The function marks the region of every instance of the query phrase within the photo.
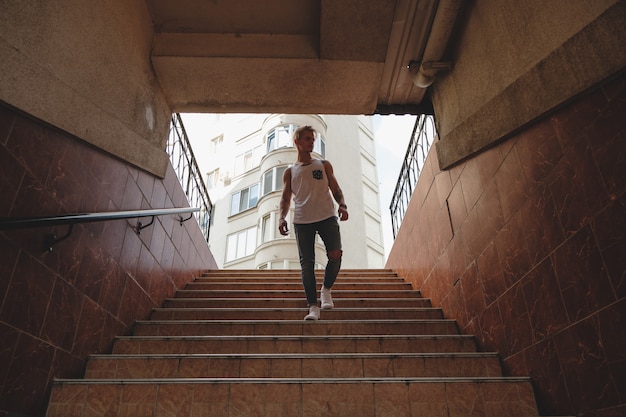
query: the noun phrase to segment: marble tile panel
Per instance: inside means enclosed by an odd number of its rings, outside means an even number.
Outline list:
[[[118,365],[117,376],[119,378],[137,379],[138,378],[151,378],[155,379],[168,378],[174,378],[178,377],[178,362],[176,361],[158,357],[156,358],[148,358],[126,359]]]
[[[283,358],[276,359],[271,359],[271,378],[299,378],[303,376],[303,360],[300,358]]]
[[[117,417],[152,417],[156,414],[157,395],[159,387],[157,385],[141,384],[129,384],[124,386],[121,397]]]
[[[326,415],[330,415],[344,417],[354,416],[373,417],[375,412],[372,399],[374,396],[373,384],[365,383],[362,384],[356,383],[338,384],[303,384],[302,389],[303,417],[309,417]]]
[[[556,166],[549,178],[550,190],[553,197],[560,222],[566,238],[575,233],[588,222],[590,218],[606,206],[608,202],[608,197],[601,179],[600,174],[591,153],[591,149],[586,141],[582,141],[566,153]],[[581,179],[573,182],[572,178]]]
[[[516,212],[498,233],[495,240],[499,261],[506,284],[508,288],[521,279],[531,268],[531,262],[526,245],[525,234],[525,227],[523,223],[519,212]]]
[[[593,152],[593,156],[599,169],[602,180],[610,196],[615,196],[623,194],[626,190],[626,182],[623,174],[626,167],[626,163],[623,157],[624,145],[626,142],[626,129],[622,129],[613,138],[604,137],[599,134],[594,135],[598,139],[597,143],[603,145],[594,147]],[[618,131],[614,125],[606,127],[612,132]],[[618,122],[623,126],[623,119]],[[596,141],[592,141],[592,146]]]
[[[450,216],[453,231],[456,235],[461,229],[461,227],[467,216],[468,211],[466,207],[464,198],[463,197],[463,190],[459,182],[452,189],[447,199]]]
[[[72,350],[75,334],[75,328],[69,324],[79,321],[84,297],[72,286],[61,279],[56,279],[53,288],[48,309],[41,333],[42,338],[49,341],[54,345],[68,351]]]
[[[518,283],[513,286],[509,291],[505,292],[498,301],[498,305],[503,323],[507,323],[503,327],[505,340],[507,340],[506,349],[499,351],[504,356],[509,356],[511,353],[516,352],[532,344],[533,338],[528,309],[526,303],[522,286]]]
[[[267,400],[265,404],[265,416],[298,416],[302,415],[302,392],[300,384],[267,384],[267,390],[266,395]]]
[[[86,395],[87,395],[88,387],[84,385],[61,385],[53,387],[46,415],[49,417],[82,417],[84,412]]]
[[[116,359],[110,358],[112,359],[88,359],[87,366],[84,375],[85,378],[90,379],[112,379],[116,378],[117,372],[117,368],[119,361]]]
[[[592,316],[555,335],[555,345],[557,350],[562,372],[566,382],[573,409],[591,409],[592,407],[601,408],[619,403],[621,392],[610,377],[611,373],[602,341],[600,337],[600,331],[596,316]]]
[[[599,89],[581,99],[576,101],[565,107],[550,118],[562,149],[566,152],[573,146],[586,138],[595,125],[595,121],[600,117],[599,109],[607,107],[607,99]]]
[[[481,333],[476,335],[480,340],[481,345],[487,350],[500,352],[503,351],[508,351],[504,328],[505,326],[502,321],[497,302],[488,306],[482,313],[479,319]]]
[[[460,382],[456,383],[445,383],[446,397],[446,401],[450,417],[455,417],[486,416],[483,397],[479,385],[472,383],[467,383]]]
[[[268,398],[267,389],[268,384],[250,384],[242,383],[240,384],[234,383],[230,385],[230,389],[229,416],[235,417],[258,416],[265,416],[265,400]]]
[[[410,409],[412,417],[449,417],[446,396],[445,384],[410,383],[408,387],[409,393]]]
[[[541,340],[559,331],[567,326],[569,322],[565,307],[554,271],[551,260],[547,258],[530,272],[524,279],[522,283],[522,287],[528,310],[530,322],[532,327],[533,337],[535,341]]]
[[[486,248],[477,260],[477,266],[479,271],[485,305],[492,304],[505,290],[507,286],[500,265],[495,242],[491,242]]]
[[[585,226],[556,250],[552,258],[558,282],[566,308],[570,322],[576,322],[603,307],[615,301],[615,297],[593,234],[589,226]]]
[[[533,266],[540,262],[546,257],[559,245],[563,242],[564,238],[552,196],[549,189],[545,184],[540,184],[534,191],[520,209],[520,214],[521,222],[524,226],[524,234],[525,242],[527,246],[531,264]]]
[[[392,377],[396,376],[397,371],[393,361],[391,358],[383,357],[384,358],[371,357],[367,357],[362,360],[362,369],[363,374],[362,377]]]
[[[27,254],[22,252],[17,261],[11,282],[6,292],[7,296],[6,300],[12,300],[4,303],[0,312],[0,320],[31,334],[39,335],[45,318],[47,308],[54,286],[55,279],[48,269]],[[33,303],[32,300],[39,300]]]
[[[466,324],[477,318],[480,311],[482,311],[485,307],[485,300],[483,294],[483,286],[476,261],[470,265],[462,276],[461,281],[461,291],[465,313]]]
[[[484,403],[485,416],[496,417],[504,416],[519,417],[525,416],[530,417],[537,417],[537,411],[535,406],[521,401],[520,394],[521,383],[484,383],[480,385],[481,396]]]
[[[89,188],[90,182],[85,180],[85,173],[87,170],[84,160],[93,152],[75,141],[71,141],[55,140],[60,146],[55,146],[55,154],[50,157],[53,161],[49,171],[47,179],[45,183],[48,189],[50,189],[53,195],[60,203],[66,212],[75,213],[87,210],[91,210],[92,205],[87,201],[82,201],[85,194],[85,190]],[[49,136],[60,136],[60,134],[55,132],[48,132]],[[55,139],[50,137],[49,140]]]
[[[409,401],[409,384],[382,384],[374,384],[374,395],[375,417],[411,417],[411,405]]]
[[[0,106],[0,144],[5,145],[7,141],[12,130],[14,124],[17,117],[16,113],[7,107],[3,106]]]
[[[229,384],[194,384],[193,401],[191,408],[191,417],[229,417]]]
[[[134,229],[129,225],[124,231],[122,248],[118,262],[120,265],[129,275],[137,280],[137,267],[138,267],[142,244]],[[138,282],[139,286],[143,283]]]
[[[53,164],[59,159],[64,147],[63,142],[54,147],[48,146],[48,131],[32,120],[25,117],[18,116],[16,118],[9,137],[6,143],[6,148],[20,164],[31,172],[35,180],[42,184],[46,184],[49,172]],[[40,152],[43,148],[47,152]]]
[[[512,213],[504,211],[503,207],[503,195],[509,192],[508,190],[500,191],[496,182],[490,182],[478,200],[475,207],[477,214],[479,226],[477,241],[477,253],[481,253],[484,248],[493,240],[498,231],[510,217]],[[473,258],[477,258],[476,254]]]
[[[194,385],[190,383],[182,383],[180,384],[162,384],[158,386],[158,391],[156,403],[156,415],[184,417],[190,417],[194,395]]]
[[[80,318],[76,320],[77,324],[77,329],[74,341],[74,345],[72,350],[81,356],[86,356],[92,353],[100,353],[100,344],[106,322],[106,313],[94,302],[90,299],[85,297],[82,303],[82,309],[80,314]]]
[[[240,361],[240,377],[245,378],[268,378],[271,374],[271,360],[268,358],[242,358]]]
[[[503,220],[506,221],[515,213],[524,202],[531,188],[523,172],[523,166],[515,146],[504,159],[495,176],[495,182],[498,192],[495,199],[499,202],[503,216]],[[497,213],[497,206],[495,202],[487,207],[492,208],[491,213]],[[496,229],[499,227],[495,224]]]
[[[622,363],[626,362],[626,349],[623,348],[626,346],[626,331],[623,325],[623,321],[626,316],[626,299],[622,298],[621,300],[598,313],[598,317],[599,337],[603,346],[607,359],[608,363]],[[626,387],[626,385],[621,385],[622,387]]]
[[[461,232],[461,236],[463,240],[464,255],[465,265],[469,264],[478,258],[478,257],[491,240],[488,240],[486,236],[481,229],[478,213],[478,210],[474,209],[468,212],[468,216],[462,226]]]
[[[467,208],[468,213],[472,211],[481,194],[482,194],[484,185],[479,174],[479,162],[475,159],[471,159],[465,163],[463,169],[463,174],[459,180],[463,194],[466,210]]]
[[[7,410],[18,409],[37,416],[45,409],[46,399],[32,396],[32,392],[44,392],[50,381],[50,369],[54,359],[55,349],[48,344],[23,332],[17,341],[8,369],[0,401]]]
[[[123,301],[122,296],[125,285],[126,275],[122,268],[113,259],[107,256],[100,260],[104,273],[102,277],[101,292],[98,301],[102,308],[114,317],[118,318]]]
[[[400,356],[390,361],[387,371],[390,375],[379,375],[382,376],[407,377],[418,376],[431,376],[432,369],[429,369],[428,363],[428,359],[421,357],[416,357],[412,356],[410,357]]]
[[[119,411],[120,402],[124,388],[124,385],[98,384],[88,385],[88,390],[85,402],[85,415],[97,417],[101,417],[113,415],[117,415]]]
[[[0,251],[3,255],[3,262],[0,262],[0,275],[3,279],[0,279],[0,300],[4,300],[0,304],[0,313],[2,309],[2,305],[4,301],[12,280],[12,275],[19,256],[19,251],[5,236],[0,234]]]
[[[25,174],[25,169],[7,150],[5,146],[0,146],[0,164],[3,168],[0,174],[0,189],[2,189],[3,197],[0,201],[0,217],[8,217],[15,199],[18,193],[20,185]]]

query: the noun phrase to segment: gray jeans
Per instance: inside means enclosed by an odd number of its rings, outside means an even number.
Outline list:
[[[315,263],[315,240],[316,234],[319,234],[325,246],[327,254],[333,251],[341,250],[341,239],[339,226],[337,217],[334,216],[319,222],[308,224],[294,224],[294,229],[296,237],[302,272],[302,280],[308,305],[317,305],[317,286],[314,269]],[[325,269],[323,286],[330,289],[333,285],[339,272],[341,264],[341,256],[332,258],[328,255],[328,262]]]

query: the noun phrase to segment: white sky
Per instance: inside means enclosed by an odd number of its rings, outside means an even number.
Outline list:
[[[376,155],[379,186],[379,196],[382,219],[383,236],[386,260],[393,244],[393,235],[389,207],[405,155],[408,144],[417,116],[398,116],[394,115],[384,116],[375,115],[374,120],[374,133],[376,148]]]
[[[391,115],[387,116],[375,115],[373,119],[373,126],[376,149],[377,172],[379,184],[379,196],[385,254],[386,259],[393,245],[393,238],[389,207],[409,141],[417,116],[401,116]],[[211,123],[211,115],[193,114],[181,114],[182,118],[200,169],[203,175],[207,173],[208,142],[206,147],[202,140],[207,138],[207,128]]]

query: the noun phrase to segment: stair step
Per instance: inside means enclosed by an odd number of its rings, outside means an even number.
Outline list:
[[[102,415],[158,415],[191,415],[191,410],[196,410],[198,414],[214,416],[312,416],[333,415],[366,417],[389,416],[413,416],[434,415],[459,416],[479,415],[486,417],[519,416],[529,417],[538,415],[531,385],[527,378],[383,378],[339,379],[245,378],[227,379],[198,378],[185,379],[99,380],[55,380],[47,416],[54,417],[97,412]]]
[[[304,299],[304,294],[302,289],[298,290],[279,290],[275,291],[269,290],[199,290],[192,291],[188,290],[178,290],[175,297],[188,298],[260,298],[264,299],[269,298],[297,298]],[[356,290],[344,291],[332,289],[333,298],[351,298],[355,299],[372,298],[411,298],[416,299],[422,297],[418,291],[410,290],[382,290],[378,291],[366,290]]]
[[[217,275],[219,276],[204,276],[196,277],[193,282],[287,282],[302,283],[300,274],[290,276],[286,275],[261,276],[257,275],[241,276]],[[339,277],[338,280],[337,285],[341,283],[402,283],[406,284],[405,280],[397,275],[391,276],[369,275],[371,276],[349,276]],[[323,280],[323,276],[318,276],[317,280],[320,284]]]
[[[331,321],[321,320],[317,322],[305,321],[301,319],[295,320],[235,320],[231,321],[217,320],[160,320],[138,321],[135,327],[134,335],[173,336],[187,336],[196,335],[200,336],[223,335],[237,336],[244,335],[278,335],[283,336],[316,335],[352,336],[367,335],[458,335],[458,326],[454,320],[418,320],[414,319],[398,320],[343,320]]]
[[[278,281],[274,282],[266,281],[242,282],[227,282],[223,281],[205,282],[194,281],[186,284],[185,289],[189,291],[198,290],[221,290],[226,289],[242,291],[262,290],[269,291],[288,291],[292,290],[299,291],[302,296],[304,296],[303,286],[301,282],[297,281],[287,282],[289,281]],[[399,282],[343,282],[333,285],[333,295],[335,291],[349,291],[353,290],[366,291],[386,291],[391,290],[408,291],[412,290],[411,284]]]
[[[302,297],[296,298],[270,298],[266,299],[252,298],[170,298],[165,300],[164,308],[254,308],[258,307],[273,308],[306,308],[306,300]],[[335,304],[344,308],[369,308],[396,307],[403,308],[407,307],[416,308],[431,308],[431,303],[430,299],[424,298],[419,299],[413,298],[371,298],[367,299],[345,298],[338,298],[333,296]]]
[[[293,270],[273,270],[269,271],[265,270],[216,270],[203,272],[199,277],[224,277],[228,278],[249,277],[254,277],[264,279],[274,277],[292,277],[301,278],[301,270],[291,269]],[[354,277],[374,277],[384,279],[398,277],[397,273],[391,270],[377,270],[355,269],[349,270],[341,270],[338,275],[338,279]],[[323,276],[323,270],[317,270],[315,274],[319,277]]]
[[[154,308],[150,318],[156,320],[301,320],[308,312],[308,308],[184,308]],[[443,318],[442,310],[437,308],[337,308],[321,311],[321,315],[324,320],[405,319],[439,319]]]
[[[154,308],[149,321],[136,321],[132,336],[120,336],[115,340],[111,355],[93,355],[89,359],[83,380],[58,379],[54,381],[47,416],[120,415],[303,416],[435,416],[538,416],[530,379],[503,377],[498,354],[477,352],[475,336],[460,334],[456,321],[444,318],[443,312],[390,270],[349,270],[341,272],[333,291],[336,308],[322,311],[320,321],[303,321],[307,308],[299,270],[263,271],[208,271],[164,302],[163,308]]]
[[[216,353],[225,354],[240,353],[244,354],[263,353],[410,353],[445,353],[476,352],[475,337],[462,335],[364,335],[342,336],[310,335],[290,336],[276,335],[232,336],[213,336],[125,336],[117,338],[113,348],[113,354],[171,354]]]
[[[393,377],[501,377],[501,369],[498,356],[494,353],[408,354],[388,354],[237,354],[153,355],[95,355],[90,357],[85,375],[86,379],[130,379],[153,378],[250,378],[258,377],[281,378],[368,378]]]

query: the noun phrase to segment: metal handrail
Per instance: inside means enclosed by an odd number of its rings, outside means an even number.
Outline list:
[[[416,121],[407,149],[403,163],[389,208],[391,213],[391,218],[393,237],[395,239],[401,223],[410,201],[431,146],[437,135],[434,117],[430,115],[422,114]]]
[[[172,115],[170,131],[166,148],[168,154],[173,168],[176,173],[188,201],[191,206],[195,206],[200,208],[196,215],[198,223],[203,233],[206,242],[209,241],[210,224],[212,223],[213,205],[210,199],[202,174],[198,165],[180,115],[176,113]]]
[[[113,220],[134,218],[151,217],[163,215],[191,213],[199,211],[199,208],[191,207],[185,208],[152,209],[128,211],[104,212],[70,214],[57,216],[18,218],[8,218],[0,219],[0,230],[10,230],[26,228],[53,226]]]
[[[26,218],[8,218],[0,219],[0,231],[5,230],[12,230],[28,228],[45,227],[50,227],[62,225],[69,225],[68,233],[58,239],[55,234],[47,234],[44,238],[44,245],[47,251],[51,252],[54,245],[68,238],[72,234],[74,224],[106,221],[122,219],[152,217],[150,223],[144,225],[138,220],[135,230],[137,234],[143,229],[153,224],[154,220],[156,216],[176,214],[193,213],[201,210],[199,208],[192,207],[180,208],[151,209],[128,211],[81,213],[54,216],[30,217]],[[186,218],[180,216],[179,221],[181,225],[194,215],[192,214]]]

